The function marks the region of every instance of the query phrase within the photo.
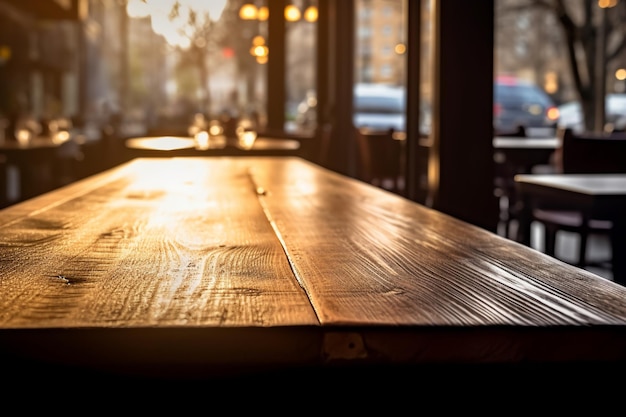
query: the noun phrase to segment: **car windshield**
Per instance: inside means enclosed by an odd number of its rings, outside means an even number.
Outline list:
[[[394,97],[379,95],[374,96],[360,95],[355,95],[355,111],[362,113],[385,113],[394,114],[404,112],[402,97],[399,95]]]
[[[495,90],[495,94],[499,102],[504,102],[519,101],[520,99],[524,102],[529,103],[546,103],[546,97],[536,89],[531,86],[516,85],[496,84]]]

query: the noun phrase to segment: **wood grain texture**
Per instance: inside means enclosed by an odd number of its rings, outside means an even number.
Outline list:
[[[299,162],[291,161],[293,167],[287,170],[301,175],[280,175],[281,170],[258,167],[253,178],[268,191],[262,200],[281,235],[297,275],[307,292],[322,323],[338,325],[401,325],[490,326],[508,325],[531,326],[623,324],[626,317],[626,293],[624,288],[583,270],[572,268],[539,252],[392,194],[373,190],[359,181],[351,181],[331,172],[304,169]]]
[[[302,365],[350,362],[417,363],[489,363],[539,361],[626,360],[626,288],[484,230],[359,181],[342,176],[296,157],[186,157],[182,158],[143,158],[0,211],[0,353],[19,353],[45,360],[65,358],[68,347],[72,347],[71,363],[147,370],[202,365],[214,370],[236,366],[247,369],[259,365]]]
[[[199,163],[191,164],[181,159],[161,163],[144,161],[113,172],[110,176],[59,192],[60,200],[50,201],[47,195],[36,201],[43,205],[35,210],[32,201],[5,211],[0,236],[2,275],[2,296],[0,300],[0,326],[5,328],[76,327],[227,326],[308,325],[318,323],[306,296],[295,280],[282,248],[265,216],[245,165],[233,166],[226,161],[218,166]]]

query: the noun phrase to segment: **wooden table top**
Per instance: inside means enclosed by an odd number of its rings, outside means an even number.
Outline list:
[[[529,186],[546,187],[550,189],[558,189],[583,194],[600,196],[623,195],[626,199],[626,174],[547,174],[543,175],[535,174],[522,174],[515,176],[515,182]]]
[[[296,157],[185,157],[181,158],[141,158],[0,211],[0,358],[5,361],[15,356],[114,369],[188,368],[208,373],[227,367],[322,365],[335,362],[412,364],[419,363],[502,363],[585,360],[626,360],[626,287],[558,261],[542,253],[383,190],[327,170]]]
[[[556,149],[560,143],[560,139],[556,137],[529,138],[511,137],[493,137],[493,144],[494,148],[499,149]]]

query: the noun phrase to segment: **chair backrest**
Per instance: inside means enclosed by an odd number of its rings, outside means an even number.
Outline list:
[[[377,130],[366,128],[356,128],[356,136],[359,152],[360,161],[359,168],[359,177],[365,181],[370,182],[387,178],[392,178],[397,179],[402,173],[402,148],[403,144],[402,140],[394,138],[394,129]]]
[[[619,133],[607,134],[589,133],[575,133],[570,129],[563,129],[558,132],[561,142],[555,153],[555,161],[558,172],[569,173],[626,173],[626,134]]]

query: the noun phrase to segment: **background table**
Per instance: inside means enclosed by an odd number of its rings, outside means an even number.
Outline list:
[[[557,137],[535,138],[501,137],[493,137],[493,143],[496,162],[509,165],[509,171],[521,174],[526,173],[531,173],[534,166],[541,165],[549,165],[551,157],[559,145],[560,141]]]
[[[530,245],[530,230],[532,218],[532,209],[536,204],[547,205],[551,208],[572,209],[579,210],[586,213],[593,218],[607,219],[613,221],[613,230],[611,234],[612,250],[613,280],[622,284],[626,284],[626,174],[553,174],[551,175],[517,175],[515,179],[520,195],[523,200],[523,210],[520,219],[520,241],[526,245]]]
[[[141,158],[0,211],[0,361],[4,378],[29,384],[43,383],[47,388],[63,374],[84,387],[105,380],[115,393],[147,384],[123,384],[115,376],[145,376],[161,387],[164,379],[178,386],[179,381],[218,380],[221,387],[239,390],[242,384],[283,390],[345,392],[346,387],[383,401],[385,389],[409,390],[412,394],[397,400],[413,402],[429,389],[461,383],[468,390],[487,374],[489,387],[502,387],[534,377],[533,391],[544,381],[566,383],[585,370],[615,372],[626,359],[626,288],[588,272],[563,263],[537,251],[365,183],[337,174],[296,157],[186,157],[182,158]]]
[[[239,146],[236,139],[220,135],[210,137],[207,147],[199,146],[193,138],[177,136],[153,136],[129,138],[125,140],[125,146],[130,152],[130,158],[137,157],[155,156],[159,157],[168,156],[235,156],[239,155],[274,156],[297,156],[301,146],[300,141],[296,139],[276,138],[261,136],[255,139],[252,149],[244,149]]]
[[[517,229],[513,223],[518,220],[520,200],[517,194],[514,176],[518,174],[529,174],[540,170],[544,173],[555,171],[553,156],[560,142],[559,137],[525,137],[497,136],[493,139],[495,170],[494,192],[500,199],[500,211],[501,234],[512,239],[516,239]]]
[[[0,176],[4,183],[0,187],[0,207],[20,201],[48,191],[61,185],[66,181],[71,181],[71,161],[80,157],[80,144],[75,140],[76,136],[69,133],[54,138],[46,136],[35,137],[25,142],[6,139],[0,143],[0,159],[3,163],[0,167],[6,174]]]

